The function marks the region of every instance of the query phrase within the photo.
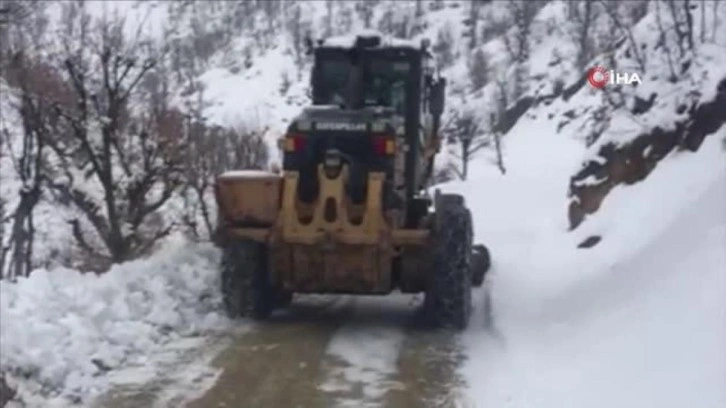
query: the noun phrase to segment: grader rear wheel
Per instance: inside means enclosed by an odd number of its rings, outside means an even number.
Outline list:
[[[221,281],[223,302],[229,318],[248,317],[258,320],[267,319],[275,305],[275,294],[269,283],[269,278],[266,268],[266,251],[263,245],[253,241],[243,240],[228,243],[223,251]]]
[[[471,313],[471,301],[472,281],[470,273],[471,241],[471,216],[469,211],[464,205],[462,196],[445,194],[438,197],[435,217],[433,259],[433,267],[429,277],[425,298],[426,314],[434,326],[462,330],[467,327]]]

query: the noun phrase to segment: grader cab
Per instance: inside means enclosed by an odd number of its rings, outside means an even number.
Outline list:
[[[433,198],[426,195],[440,143],[439,124],[444,108],[445,79],[433,73],[431,53],[426,42],[417,45],[398,40],[386,41],[379,35],[321,41],[314,50],[314,66],[312,74],[312,106],[307,107],[291,123],[279,144],[283,154],[282,174],[253,171],[231,171],[218,176],[215,189],[219,213],[217,244],[223,248],[222,291],[226,310],[231,317],[267,318],[275,307],[287,305],[296,293],[388,294],[396,290],[406,293],[425,292],[425,314],[434,325],[465,328],[470,317],[472,285],[480,285],[490,262],[485,246],[473,244],[472,218],[462,196],[436,193]]]

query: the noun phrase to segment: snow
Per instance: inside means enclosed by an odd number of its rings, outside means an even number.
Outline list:
[[[232,178],[259,178],[278,177],[278,175],[274,173],[266,171],[256,170],[234,170],[222,173],[218,178],[223,178],[227,179]]]
[[[228,320],[219,313],[218,252],[212,246],[176,244],[149,258],[117,265],[105,274],[83,273],[70,269],[38,270],[16,282],[0,281],[0,355],[2,366],[14,377],[29,377],[20,387],[31,394],[53,395],[60,406],[69,404],[66,398],[85,397],[104,391],[110,380],[103,374],[109,369],[112,373],[133,366],[143,366],[148,372],[163,360],[161,351],[173,347],[178,341],[228,329]]]
[[[599,179],[593,175],[591,175],[581,180],[577,180],[572,184],[577,187],[590,186],[595,186],[600,184],[607,179]]]
[[[553,138],[547,143],[536,143],[537,135],[527,131],[537,122],[518,124],[508,141],[508,175],[497,176],[491,171],[481,171],[477,180],[445,186],[449,190],[463,192],[476,215],[476,233],[491,249],[495,259],[489,285],[494,322],[487,326],[482,304],[485,291],[478,292],[478,311],[471,330],[464,335],[469,359],[463,370],[469,382],[468,397],[473,406],[542,407],[675,407],[694,406],[714,408],[726,406],[726,304],[724,267],[726,260],[726,155],[721,145],[726,129],[707,138],[698,153],[675,152],[665,158],[645,181],[631,186],[617,187],[606,197],[600,210],[573,233],[567,233],[562,197],[567,181],[566,137]],[[601,235],[603,240],[591,249],[576,249],[577,244],[590,235]]]
[[[397,372],[396,362],[405,338],[404,325],[405,319],[392,314],[391,310],[406,300],[410,301],[410,296],[399,295],[385,298],[358,296],[353,300],[355,309],[352,314],[364,315],[368,322],[372,319],[380,320],[386,318],[394,320],[393,324],[376,326],[359,322],[346,324],[337,330],[326,350],[326,356],[332,357],[334,363],[320,387],[324,392],[350,395],[352,390],[360,389],[362,394],[359,398],[349,399],[339,398],[334,406],[347,407],[379,406],[379,401],[390,388],[389,378]]]
[[[418,49],[420,45],[413,41],[392,37],[375,30],[363,29],[348,35],[332,37],[324,39],[323,45],[327,47],[346,48],[352,48],[355,44],[358,37],[366,38],[379,37],[381,40],[381,46],[396,47],[402,47]]]

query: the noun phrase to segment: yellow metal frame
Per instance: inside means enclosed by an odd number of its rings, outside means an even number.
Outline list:
[[[321,164],[318,168],[319,192],[318,198],[314,203],[306,204],[299,202],[298,191],[300,176],[298,172],[286,172],[282,177],[282,187],[279,212],[274,224],[267,228],[228,227],[224,231],[225,237],[250,239],[266,244],[269,249],[269,264],[272,281],[286,289],[298,292],[328,293],[332,292],[355,293],[388,293],[391,289],[393,258],[402,255],[400,289],[406,291],[414,292],[422,290],[426,266],[426,247],[429,243],[429,229],[397,229],[397,222],[384,215],[382,199],[385,177],[384,173],[369,173],[368,178],[367,197],[365,202],[359,205],[351,203],[345,193],[345,185],[349,175],[348,167],[344,165],[334,176],[329,178]],[[325,215],[327,200],[334,200],[336,218],[327,221]],[[349,215],[359,216],[359,222],[351,222]]]
[[[300,221],[297,208],[297,195],[300,176],[298,172],[286,172],[284,176],[281,209],[276,225],[272,229],[264,228],[232,228],[227,232],[232,236],[249,238],[260,242],[279,241],[286,243],[311,245],[335,242],[348,245],[378,245],[382,247],[388,247],[392,245],[423,245],[431,232],[424,229],[413,229],[391,228],[383,213],[381,198],[385,174],[374,172],[369,174],[367,196],[363,218],[359,224],[350,223],[348,203],[344,187],[349,173],[348,167],[344,165],[335,178],[329,178],[321,164],[318,168],[318,179],[320,183],[319,199],[313,205],[313,215],[311,221],[304,223]],[[324,216],[325,204],[328,199],[334,199],[337,213],[335,220],[331,222],[326,221]]]

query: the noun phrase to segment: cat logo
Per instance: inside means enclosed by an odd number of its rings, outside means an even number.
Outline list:
[[[317,122],[315,125],[316,130],[329,131],[367,131],[367,123],[358,123],[336,122]]]

